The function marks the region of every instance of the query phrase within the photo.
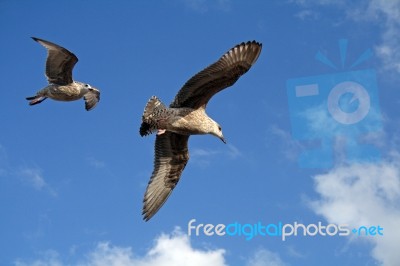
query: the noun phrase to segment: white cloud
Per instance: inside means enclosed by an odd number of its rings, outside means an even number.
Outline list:
[[[212,249],[208,248],[194,248],[191,243],[190,238],[178,227],[169,234],[162,234],[154,240],[152,247],[143,256],[138,256],[131,247],[122,247],[113,245],[108,242],[99,242],[94,249],[86,254],[78,255],[74,245],[73,257],[79,257],[72,265],[83,266],[180,266],[210,266],[228,266],[225,260],[226,250],[216,248]],[[256,251],[251,257],[243,263],[247,266],[286,266],[278,254],[263,248]],[[71,265],[72,262],[65,263],[59,258],[64,258],[67,256],[62,256],[53,250],[50,250],[43,253],[41,259],[30,261],[19,259],[15,261],[14,266],[58,266]]]
[[[57,193],[45,180],[42,173],[42,170],[36,167],[32,168],[26,168],[28,167],[21,169],[18,173],[22,178],[23,181],[32,187],[36,190],[41,191],[47,191],[53,196],[57,196]]]
[[[27,181],[36,189],[39,190],[43,189],[46,185],[46,183],[43,177],[42,176],[41,170],[37,169],[31,169],[27,168],[20,171],[21,175],[25,176]]]
[[[145,256],[141,258],[135,257],[131,248],[114,247],[107,243],[101,243],[97,246],[96,250],[89,255],[89,261],[78,265],[85,266],[103,266],[115,265],[160,266],[177,265],[175,266],[196,265],[214,265],[218,266],[222,265],[226,265],[223,256],[225,251],[221,249],[211,250],[206,250],[194,249],[191,245],[188,236],[184,235],[180,230],[176,230],[170,235],[163,234],[157,238],[153,247],[147,252]]]
[[[400,265],[400,254],[398,251],[398,241],[400,238],[400,231],[397,229],[400,224],[400,171],[399,156],[397,153],[392,159],[373,164],[356,164],[336,167],[328,173],[319,175],[314,178],[316,191],[320,196],[320,198],[311,202],[311,207],[317,214],[321,215],[330,223],[346,223],[352,228],[357,228],[362,225],[367,226],[375,226],[379,225],[384,228],[384,236],[367,236],[361,237],[353,236],[351,240],[354,242],[361,241],[370,241],[373,245],[371,256],[384,265],[390,266],[395,265]]]
[[[163,234],[156,238],[152,247],[142,256],[136,255],[131,247],[121,247],[113,245],[108,242],[100,242],[93,250],[82,256],[74,265],[83,266],[168,266],[172,265],[177,266],[206,266],[210,265],[215,266],[227,266],[225,259],[226,252],[224,249],[196,248],[193,247],[188,236],[187,237],[178,226],[171,234]],[[286,266],[278,254],[266,249],[258,249],[245,263],[246,266]],[[52,249],[42,253],[43,258],[31,261],[17,259],[14,264],[16,266],[60,266],[69,265],[61,260],[62,256]],[[76,249],[72,254],[76,257]]]
[[[135,255],[131,247],[121,247],[115,246],[107,242],[102,242],[98,244],[94,250],[85,255],[83,259],[73,264],[80,266],[168,266],[172,265],[177,266],[206,266],[210,265],[217,266],[223,266],[227,265],[224,258],[225,250],[221,249],[198,249],[193,247],[188,236],[183,234],[181,230],[177,228],[170,234],[163,234],[155,239],[154,245],[150,248],[144,256],[140,257]],[[57,266],[68,265],[59,259],[60,256],[52,251],[45,254],[45,258],[28,263],[18,259],[14,265],[19,266],[33,265],[36,266]]]

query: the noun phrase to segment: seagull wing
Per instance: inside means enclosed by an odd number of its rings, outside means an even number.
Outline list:
[[[189,136],[173,133],[168,131],[161,135],[157,135],[155,143],[155,150],[154,169],[146,190],[143,202],[144,202],[143,210],[144,220],[147,221],[159,210],[166,201],[173,190],[179,181],[181,174],[185,167],[189,159],[188,144],[188,140]]]
[[[72,53],[66,49],[53,43],[38,38],[32,37],[32,39],[44,46],[48,50],[48,54],[46,62],[46,75],[49,83],[54,83],[60,85],[65,85],[69,84],[73,82],[72,75],[72,71],[75,65],[78,61],[78,58]]]
[[[86,110],[89,111],[95,107],[99,101],[100,99],[100,92],[97,90],[91,90],[84,95],[85,105]]]
[[[240,76],[247,72],[256,61],[260,55],[262,44],[254,41],[248,42],[237,45],[224,54],[219,60],[198,73],[189,80],[184,85],[180,90],[171,104],[170,107],[187,107],[196,109],[201,107],[205,108],[211,97],[220,91],[234,84],[238,80]]]

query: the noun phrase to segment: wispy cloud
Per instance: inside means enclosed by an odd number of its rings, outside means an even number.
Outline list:
[[[26,167],[19,170],[17,174],[21,177],[23,182],[34,188],[35,190],[42,191],[46,191],[51,194],[49,195],[56,196],[57,196],[57,193],[45,180],[42,173],[42,170],[37,167],[31,167],[33,168]]]
[[[4,176],[8,173],[7,172],[5,169],[1,168],[0,169],[0,176]]]
[[[202,13],[207,11],[208,9],[206,4],[206,0],[181,0],[181,2],[183,2],[187,8],[194,10],[194,11]]]
[[[0,162],[2,162],[7,159],[7,154],[5,149],[0,143]]]
[[[379,57],[383,60],[385,69],[390,70],[394,70],[398,73],[400,73],[400,23],[399,19],[400,15],[400,0],[392,0],[388,1],[376,0],[371,0],[365,12],[370,18],[375,20],[378,24],[384,23],[384,30],[381,39],[381,43],[377,46],[375,50]]]
[[[26,262],[22,260],[18,259],[14,262],[14,266],[61,266],[63,265],[60,260],[57,252],[53,250],[49,250],[43,253],[40,255],[44,258],[30,262]]]
[[[287,265],[287,264],[283,262],[279,255],[279,254],[273,252],[266,249],[258,249],[254,254],[248,261],[246,265],[247,266],[283,266]]]
[[[210,9],[214,9],[222,11],[227,12],[231,10],[231,0],[184,0],[180,0],[186,7],[196,12],[200,13],[204,13],[210,10]]]
[[[302,20],[314,20],[319,18],[320,16],[320,14],[319,13],[309,9],[304,9],[306,10],[302,10],[295,14],[295,18],[296,17]]]
[[[400,171],[399,156],[397,153],[392,158],[380,163],[372,164],[356,164],[337,167],[325,174],[315,176],[315,190],[319,194],[319,198],[310,203],[311,208],[318,214],[323,216],[329,223],[345,223],[352,227],[379,225],[384,228],[384,237],[375,237],[363,238],[362,241],[369,241],[374,244],[371,254],[375,259],[384,265],[400,265],[400,254],[398,251],[398,239],[400,239],[400,232],[397,227],[400,223]],[[360,239],[352,239],[354,242]]]
[[[228,152],[226,153],[230,158],[235,159],[241,156],[242,156],[242,154],[239,149],[235,146],[231,144],[227,144],[228,150]]]
[[[17,177],[17,181],[18,180],[22,183],[29,186],[34,189],[38,191],[44,191],[48,192],[52,196],[57,196],[56,190],[49,185],[45,180],[41,169],[37,166],[29,167],[25,165],[21,166],[15,166],[12,160],[8,158],[8,154],[5,147],[0,144],[0,177],[3,176]]]
[[[8,158],[7,153],[5,148],[0,144],[0,176],[2,176],[6,174],[7,172]]]
[[[303,20],[309,18],[318,19],[323,16],[315,10],[315,7],[324,6],[331,6],[343,11],[344,18],[362,23],[367,21],[377,23],[382,29],[380,44],[375,47],[375,52],[382,61],[384,70],[396,71],[395,72],[400,74],[400,0],[392,0],[384,1],[380,0],[358,1],[350,3],[349,1],[323,0],[294,0],[290,3],[294,3],[305,9],[299,12],[295,16]]]
[[[340,6],[347,5],[345,4],[349,2],[345,0],[289,0],[290,3],[294,3],[301,6],[305,7],[322,6],[327,6],[331,5]]]
[[[307,258],[307,254],[302,253],[298,251],[295,247],[291,246],[287,246],[287,253],[290,257],[303,259]]]
[[[228,144],[223,146],[225,148],[217,149],[213,149],[193,148],[190,152],[191,160],[192,162],[202,166],[206,166],[218,156],[218,157],[222,157],[234,160],[242,156],[241,152],[237,147],[232,144]]]
[[[105,168],[106,166],[105,162],[102,161],[95,158],[91,156],[88,156],[86,159],[91,166],[97,169]]]
[[[220,151],[218,150],[214,150],[198,148],[196,148],[191,151],[191,156],[194,157],[207,157],[216,155],[220,153]]]
[[[300,152],[304,149],[304,148],[300,142],[293,139],[292,135],[288,132],[276,125],[272,125],[268,128],[267,137],[267,145],[269,145],[273,142],[278,141],[281,147],[279,151],[285,158],[291,161],[296,161]]]

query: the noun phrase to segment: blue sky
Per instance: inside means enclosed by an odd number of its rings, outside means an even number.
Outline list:
[[[0,265],[7,265],[228,265],[400,265],[398,249],[400,216],[399,118],[400,28],[398,21],[400,1],[322,1],[302,0],[280,1],[186,0],[160,1],[21,1],[1,0],[0,8],[2,95],[0,102],[2,121],[0,137]],[[215,61],[225,52],[238,43],[255,39],[263,44],[263,50],[256,64],[232,87],[216,95],[207,106],[207,113],[222,126],[228,145],[211,136],[193,136],[189,142],[191,158],[178,185],[165,205],[149,222],[143,222],[141,215],[143,194],[152,171],[154,136],[141,138],[138,131],[143,108],[150,97],[154,94],[166,103],[171,102],[182,85],[193,75]],[[375,105],[370,110],[380,127],[365,126],[362,130],[324,133],[332,121],[326,107],[327,100],[322,97],[312,101],[315,106],[304,105],[307,125],[314,130],[303,140],[294,138],[292,119],[300,115],[288,104],[287,80],[321,76],[338,77],[337,73],[371,69],[376,73],[375,93],[370,94]],[[83,100],[67,103],[48,100],[30,107],[25,99],[47,84],[44,74],[46,50],[32,40],[32,36],[55,42],[76,54],[79,60],[74,70],[74,79],[101,89],[101,101],[93,111],[85,112]],[[198,224],[277,224],[346,224],[352,229],[361,226],[383,226],[384,236],[293,236],[284,241],[279,237],[256,237],[248,241],[242,236],[188,236],[188,222],[194,218]],[[305,152],[322,144],[320,138],[333,135],[333,166],[329,168],[305,168],[298,162]],[[380,161],[372,156],[372,151],[360,152],[357,143],[370,144],[380,153]],[[372,56],[352,69],[348,67],[367,49],[371,49]],[[347,39],[346,64],[342,67],[338,41]],[[335,69],[314,59],[318,51],[339,67]],[[374,159],[368,161],[348,160],[346,154],[360,155]],[[356,144],[344,148],[343,139],[354,137],[357,131]],[[317,161],[325,161],[322,155]]]

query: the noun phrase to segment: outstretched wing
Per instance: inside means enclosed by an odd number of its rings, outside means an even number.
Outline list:
[[[242,75],[248,71],[258,58],[263,45],[255,41],[248,42],[237,45],[224,54],[218,61],[204,69],[187,81],[185,85],[180,90],[171,104],[170,107],[188,107],[196,109],[201,107],[205,108],[211,97],[220,91],[234,84],[239,78]]]
[[[143,209],[144,220],[147,221],[159,210],[166,201],[173,190],[179,181],[181,175],[189,159],[188,144],[188,140],[189,136],[173,133],[168,131],[161,135],[157,135],[155,143],[155,150],[154,169],[146,190],[143,202],[144,202]]]
[[[91,90],[84,95],[85,104],[85,108],[88,112],[89,111],[95,107],[99,101],[100,99],[100,92],[97,90],[93,90],[95,89]]]
[[[72,75],[72,71],[75,65],[78,61],[78,58],[72,53],[66,49],[60,46],[50,42],[38,38],[32,37],[32,39],[44,46],[48,50],[48,54],[46,62],[46,75],[49,83],[54,83],[60,85],[65,85],[69,84],[73,82]]]

